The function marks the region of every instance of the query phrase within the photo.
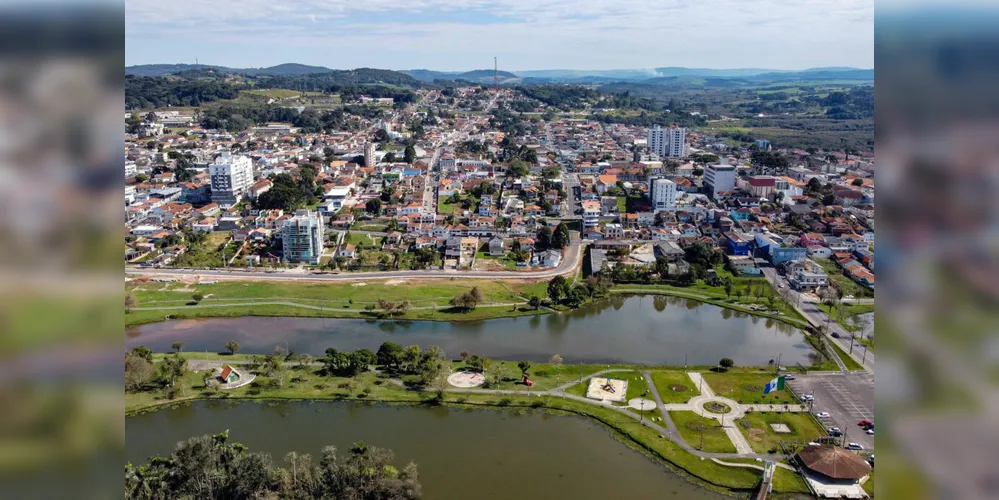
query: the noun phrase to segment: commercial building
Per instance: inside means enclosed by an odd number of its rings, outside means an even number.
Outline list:
[[[686,133],[686,128],[679,127],[674,124],[669,128],[664,128],[656,126],[649,129],[647,140],[649,149],[657,153],[660,157],[671,158],[678,158],[686,156],[686,145],[685,141]]]
[[[238,203],[247,190],[253,183],[253,170],[250,158],[243,156],[234,156],[227,152],[223,152],[209,167],[209,172],[211,184],[211,200],[226,209]]]
[[[318,213],[313,213],[306,209],[296,210],[294,216],[284,221],[282,231],[283,257],[290,262],[306,262],[312,264],[318,264],[324,247],[324,224],[322,215]]]
[[[711,198],[715,198],[719,192],[730,191],[734,190],[736,181],[736,167],[726,164],[710,165],[704,170],[703,180],[707,193]]]
[[[672,181],[668,179],[660,179],[650,179],[649,192],[649,196],[654,212],[658,213],[663,211],[675,209],[676,195],[676,184]]]

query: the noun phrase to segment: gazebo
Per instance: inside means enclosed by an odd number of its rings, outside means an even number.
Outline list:
[[[871,471],[871,467],[861,456],[856,453],[837,446],[825,445],[809,445],[797,454],[797,459],[806,470],[806,478],[820,497],[828,497],[862,498],[866,495],[860,486],[860,481],[869,475]]]

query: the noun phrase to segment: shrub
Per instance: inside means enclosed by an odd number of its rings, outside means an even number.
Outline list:
[[[498,402],[498,405],[502,406],[506,406],[510,405],[513,401],[512,398],[508,397],[503,397],[505,398],[501,398]]]

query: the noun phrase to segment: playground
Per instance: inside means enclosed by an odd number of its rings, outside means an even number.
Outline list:
[[[462,370],[463,371],[458,371],[450,375],[447,380],[450,385],[460,388],[471,388],[483,386],[485,379],[482,373],[474,371]]]
[[[586,397],[592,399],[619,403],[624,402],[627,395],[627,390],[628,382],[623,380],[598,377],[594,377],[590,379]]]

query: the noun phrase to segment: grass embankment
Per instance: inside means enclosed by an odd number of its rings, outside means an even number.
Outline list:
[[[416,404],[432,401],[432,393],[405,389],[372,372],[366,372],[352,378],[321,376],[318,366],[289,366],[278,376],[258,376],[256,387],[247,386],[229,391],[216,391],[205,387],[203,381],[208,372],[189,373],[175,383],[178,391],[172,401],[161,392],[126,393],[125,400],[128,414],[198,399],[364,400]],[[592,418],[608,428],[619,440],[678,471],[686,474],[711,487],[730,490],[748,491],[757,486],[761,477],[758,470],[726,466],[692,455],[654,430],[611,408],[552,396],[504,395],[481,393],[448,393],[444,395],[443,404],[461,406],[521,407],[565,413]],[[577,373],[587,374],[607,367],[598,365],[565,365],[558,376],[551,365],[537,364],[530,369],[536,390],[557,385]],[[806,486],[789,473],[779,471],[774,483],[775,493],[807,493]],[[726,448],[710,429],[705,432],[705,449],[735,451],[729,442]],[[515,363],[504,363],[505,367],[492,368],[520,375]],[[623,372],[631,377],[638,372]],[[270,380],[280,380],[280,386]]]
[[[830,259],[814,259],[823,269],[829,277],[829,281],[838,289],[841,297],[852,296],[856,298],[872,298],[875,296],[873,291],[857,283],[847,276],[837,263]]]
[[[737,421],[736,425],[746,438],[756,453],[778,453],[777,447],[779,442],[783,441],[803,445],[825,435],[822,427],[809,413],[773,412],[750,412],[744,418]],[[769,424],[786,424],[790,429],[790,433],[776,433]]]
[[[168,315],[173,319],[204,317],[271,316],[351,318],[371,318],[377,311],[365,310],[382,299],[398,303],[408,300],[412,309],[396,319],[413,319],[457,321],[540,314],[525,306],[488,307],[488,303],[515,304],[525,303],[529,294],[546,295],[546,283],[504,282],[481,280],[444,280],[422,283],[406,283],[401,280],[357,284],[343,283],[296,283],[223,281],[210,285],[159,282],[131,280],[125,289],[138,299],[138,308],[163,308],[146,310],[137,309],[125,315],[126,326],[161,321]],[[485,304],[467,312],[451,310],[449,302],[454,296],[468,291],[476,286],[485,296]],[[202,293],[206,298],[196,306],[188,306],[194,293]],[[254,304],[261,302],[282,302],[288,304]]]
[[[862,365],[856,361],[841,348],[838,342],[833,341],[828,342],[831,344],[836,353],[842,361],[847,369],[851,371],[864,369]]]
[[[690,399],[700,394],[699,390],[693,383],[688,375],[683,371],[652,371],[651,374],[653,382],[662,400],[665,404],[678,403],[685,403]]]
[[[693,411],[669,411],[670,416],[684,441],[692,447],[706,452],[729,453],[735,453],[736,449],[717,420],[702,417]]]

